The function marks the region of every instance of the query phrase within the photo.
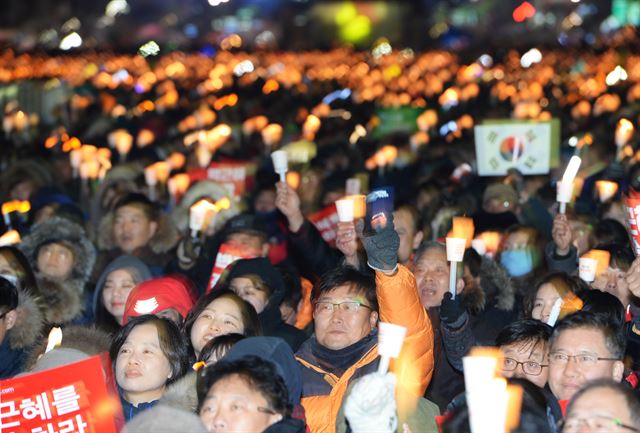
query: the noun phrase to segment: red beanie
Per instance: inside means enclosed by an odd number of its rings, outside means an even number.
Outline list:
[[[126,324],[130,318],[147,314],[156,314],[161,311],[171,308],[175,309],[184,319],[193,305],[193,301],[188,288],[184,281],[180,279],[172,277],[162,277],[145,281],[136,286],[129,295],[126,302],[123,319],[123,324]]]

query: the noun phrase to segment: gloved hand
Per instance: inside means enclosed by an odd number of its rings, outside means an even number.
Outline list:
[[[391,215],[386,225],[382,230],[369,234],[363,233],[364,227],[364,220],[359,220],[356,227],[358,235],[362,242],[367,255],[367,262],[368,266],[375,270],[385,272],[393,272],[397,269],[398,255],[398,249],[400,244],[400,240],[393,223],[393,215]]]
[[[202,247],[202,243],[200,237],[195,238],[191,236],[187,236],[181,240],[178,246],[177,252],[177,256],[179,260],[179,265],[183,270],[187,270],[191,268],[195,263],[200,254]]]
[[[353,433],[394,433],[397,426],[397,419],[395,395],[395,376],[391,373],[382,374],[372,373],[357,379],[353,384],[345,400],[344,412]]]
[[[440,308],[440,318],[442,322],[446,325],[462,325],[459,322],[461,317],[467,312],[461,302],[460,296],[456,296],[454,300],[451,293],[447,292],[444,296]]]

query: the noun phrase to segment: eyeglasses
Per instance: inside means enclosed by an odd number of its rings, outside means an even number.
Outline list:
[[[315,310],[316,314],[323,315],[328,315],[333,313],[337,309],[338,309],[346,313],[357,313],[361,307],[372,309],[370,306],[364,304],[359,301],[347,301],[338,303],[334,303],[326,301],[317,301],[315,304]]]
[[[534,361],[520,362],[514,359],[510,358],[504,358],[503,361],[502,371],[515,371],[520,364],[523,370],[527,374],[537,376],[541,374],[543,367],[547,367],[547,365],[542,365]]]
[[[558,423],[558,431],[569,433],[578,432],[582,426],[585,426],[592,431],[597,432],[611,432],[617,429],[624,429],[633,432],[639,432],[640,430],[630,425],[625,424],[618,419],[604,415],[595,415],[587,418],[575,417],[570,417]]]
[[[573,358],[578,365],[587,367],[595,365],[598,361],[618,361],[620,358],[603,357],[599,357],[594,354],[590,354],[568,355],[564,353],[558,352],[553,352],[549,354],[549,363],[553,365],[563,365],[568,363],[569,359]]]

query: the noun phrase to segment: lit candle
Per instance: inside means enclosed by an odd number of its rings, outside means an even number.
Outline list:
[[[450,274],[449,291],[455,300],[456,294],[457,270],[457,263],[463,261],[464,251],[465,251],[466,239],[462,238],[456,238],[446,237],[446,247],[447,259],[450,263]]]
[[[629,120],[625,118],[621,118],[618,122],[616,127],[615,134],[615,141],[616,145],[619,149],[629,142],[634,132],[634,126]]]
[[[17,230],[9,230],[1,236],[0,237],[0,246],[8,246],[17,244],[21,242],[21,238]]]
[[[466,241],[466,246],[468,249],[471,245],[471,242],[474,236],[474,231],[475,229],[473,219],[466,217],[453,217],[453,221],[452,236],[450,237],[457,238],[464,238]]]
[[[596,181],[596,188],[600,202],[604,203],[605,202],[614,197],[617,192],[618,188],[618,184],[613,181],[600,180]]]
[[[300,173],[293,171],[286,173],[286,181],[289,186],[294,190],[298,188],[300,184],[301,178]]]
[[[188,174],[182,173],[173,176],[168,180],[167,185],[168,190],[171,198],[174,203],[177,202],[178,198],[184,194],[187,190],[190,184],[190,178]]]
[[[138,133],[136,140],[136,143],[139,148],[143,148],[153,143],[155,136],[151,130],[147,129],[141,129]],[[127,143],[130,150],[131,145]]]
[[[264,144],[271,147],[278,143],[282,138],[283,132],[283,128],[278,124],[269,124],[261,131]]]
[[[565,171],[561,182],[558,189],[557,200],[560,204],[560,214],[564,214],[566,211],[566,204],[570,202],[573,194],[574,181],[581,164],[581,159],[577,156],[573,155]]]
[[[62,341],[62,332],[60,327],[53,327],[50,332],[48,336],[47,345],[45,351],[47,353],[61,345]]]
[[[189,226],[191,231],[192,237],[196,238],[198,236],[198,232],[206,230],[210,220],[217,210],[216,205],[203,198],[190,207],[190,213]]]
[[[127,156],[131,149],[133,144],[133,137],[129,132],[124,129],[120,129],[112,132],[112,137],[113,145],[116,149],[119,155],[122,162],[126,161]]]
[[[174,152],[166,159],[169,164],[172,170],[178,170],[182,168],[185,164],[186,162],[186,156],[182,153],[178,152]]]

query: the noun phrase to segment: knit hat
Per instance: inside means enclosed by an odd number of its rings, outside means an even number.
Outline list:
[[[123,323],[126,324],[130,318],[148,314],[155,314],[173,307],[184,319],[193,305],[194,300],[186,282],[180,278],[174,277],[163,277],[145,281],[136,286],[130,294],[126,303],[123,319]]]
[[[495,183],[488,186],[485,191],[483,195],[483,204],[484,204],[491,200],[495,199],[499,201],[513,203],[518,203],[518,195],[514,188],[509,185],[501,183]]]

